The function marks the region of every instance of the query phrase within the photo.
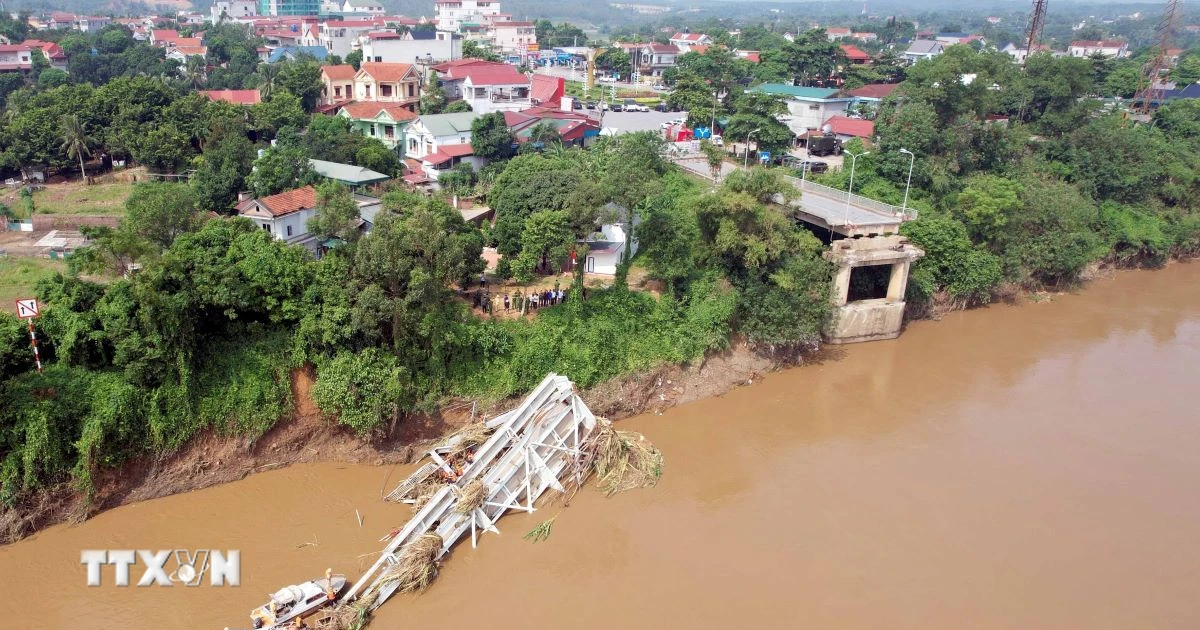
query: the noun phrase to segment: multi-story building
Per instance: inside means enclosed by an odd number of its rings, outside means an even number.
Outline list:
[[[802,87],[784,84],[772,84],[768,83],[757,86],[749,91],[781,96],[785,98],[789,116],[786,125],[798,136],[810,131],[820,129],[826,120],[833,116],[843,114],[855,98],[838,96],[838,90],[829,88]]]
[[[381,16],[386,13],[386,9],[381,3],[371,0],[356,0],[353,2],[350,0],[346,0],[341,7],[341,11],[346,14],[365,15],[376,15]]]
[[[659,77],[666,69],[674,66],[679,50],[675,45],[651,43],[642,45],[631,54],[641,75]]]
[[[258,0],[258,11],[259,15],[282,16],[317,16],[320,11],[320,0]]]
[[[471,106],[473,112],[488,113],[499,111],[515,111],[527,108],[534,104],[531,97],[531,82],[529,77],[519,72],[512,65],[471,59],[464,59],[431,67],[438,74],[445,92],[449,98],[461,98]]]
[[[408,125],[405,135],[405,157],[420,165],[421,169],[427,177],[436,180],[441,172],[445,172],[460,163],[466,162],[474,168],[479,168],[485,164],[485,160],[474,156],[471,144],[472,123],[480,114],[476,112],[467,112],[421,116]]]
[[[496,0],[437,0],[435,4],[436,18],[439,29],[454,31],[463,31],[465,26],[483,27],[492,22],[491,18],[500,14],[501,3]]]
[[[371,101],[403,105],[414,112],[420,97],[421,78],[414,65],[402,63],[363,62],[355,75],[354,99],[360,101]]]
[[[318,101],[319,105],[329,105],[351,101],[354,97],[354,80],[357,72],[351,65],[326,65],[321,67],[321,75],[322,87],[320,96]]]
[[[511,53],[525,52],[536,47],[537,42],[534,22],[501,21],[499,22],[492,22],[487,32],[494,52]]]
[[[337,114],[349,120],[354,130],[369,137],[377,138],[394,151],[405,146],[406,127],[418,117],[414,112],[404,106],[373,102],[356,102],[343,105]]]
[[[0,46],[0,72],[27,72],[32,70],[32,53],[33,47],[25,44],[4,44]]]
[[[448,31],[420,31],[401,34],[391,31],[373,31],[362,36],[358,40],[365,61],[433,64],[456,60],[462,58],[462,36]]]
[[[343,57],[353,51],[360,36],[365,35],[378,27],[372,20],[330,20],[320,23],[316,33],[318,44],[325,47],[329,53]]]
[[[217,0],[210,8],[210,18],[213,25],[223,19],[236,21],[242,19],[254,17],[258,15],[258,4],[257,0]]]
[[[316,235],[309,232],[307,226],[309,221],[316,215],[318,203],[316,190],[311,186],[304,187],[256,199],[247,199],[237,204],[236,209],[239,216],[248,218],[276,239],[292,244],[299,244],[315,252],[318,245]]]
[[[707,35],[700,33],[676,33],[669,39],[669,43],[677,47],[681,54],[689,52],[698,47],[706,47],[713,42]]]

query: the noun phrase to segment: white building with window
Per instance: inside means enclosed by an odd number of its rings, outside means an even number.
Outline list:
[[[1068,48],[1068,53],[1070,57],[1085,58],[1097,55],[1112,58],[1121,58],[1129,56],[1127,43],[1119,40],[1107,40],[1093,41],[1079,40],[1071,42]]]
[[[477,112],[422,115],[409,124],[405,131],[405,157],[420,162],[425,175],[436,180],[441,172],[451,169],[456,165],[465,162],[478,169],[486,163],[483,159],[475,157],[471,145],[472,122],[481,115]]]
[[[502,21],[500,22],[493,22],[488,30],[488,35],[492,43],[492,50],[503,53],[511,53],[524,52],[537,43],[534,22]]]
[[[499,111],[518,111],[532,106],[530,78],[507,64],[468,59],[432,66],[437,73],[448,98],[460,98],[468,103],[476,113],[489,113]]]
[[[435,4],[436,18],[439,29],[453,31],[461,31],[464,25],[477,27],[486,25],[492,22],[492,18],[500,14],[501,10],[501,3],[496,0],[437,0]]]
[[[307,227],[309,220],[315,216],[317,211],[317,193],[311,185],[265,197],[245,200],[236,205],[236,209],[239,216],[248,218],[276,239],[292,244],[302,245],[315,252],[318,246],[317,237],[309,232]]]
[[[420,63],[432,64],[455,60],[462,58],[462,36],[449,31],[440,30],[432,32],[425,31],[400,34],[393,31],[372,31],[360,37],[358,43],[363,53],[363,61],[383,62]]]
[[[839,97],[837,89],[827,88],[802,87],[784,84],[767,84],[758,85],[750,91],[787,97],[788,117],[784,122],[797,136],[821,128],[826,120],[836,115],[843,115],[855,97]]]
[[[210,8],[210,18],[212,23],[216,24],[223,18],[228,21],[238,21],[247,18],[258,16],[256,0],[217,0]]]

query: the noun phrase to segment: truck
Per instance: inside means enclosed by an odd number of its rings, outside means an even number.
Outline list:
[[[842,152],[842,142],[836,136],[830,135],[811,137],[808,141],[808,155],[815,156],[840,155]]]

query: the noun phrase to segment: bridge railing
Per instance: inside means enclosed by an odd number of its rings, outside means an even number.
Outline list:
[[[855,194],[850,194],[850,203],[855,206],[873,211],[891,217],[897,217],[906,220],[916,220],[918,213],[914,208],[903,208]],[[789,176],[784,176],[784,179],[803,192],[810,192],[837,199],[843,199],[847,197],[847,192],[807,180],[803,180]]]

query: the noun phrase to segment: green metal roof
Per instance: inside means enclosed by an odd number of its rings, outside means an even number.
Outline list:
[[[473,112],[426,115],[420,116],[418,120],[433,136],[446,136],[471,132],[472,122],[482,114]]]
[[[384,181],[391,178],[382,173],[362,167],[314,159],[310,159],[309,162],[315,172],[323,177],[350,185],[361,185]]]
[[[762,93],[784,95],[797,98],[820,100],[830,99],[836,96],[838,92],[838,89],[826,88],[800,87],[792,85],[773,83],[764,83],[753,88],[749,91]]]

